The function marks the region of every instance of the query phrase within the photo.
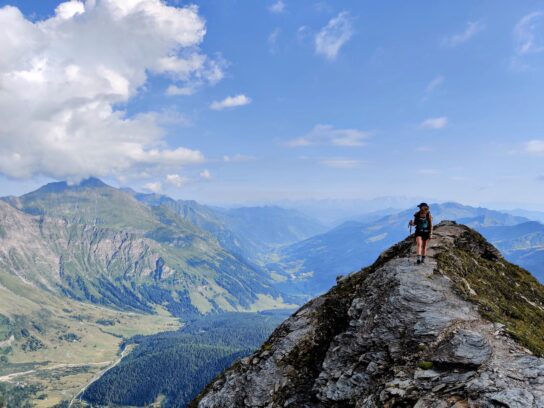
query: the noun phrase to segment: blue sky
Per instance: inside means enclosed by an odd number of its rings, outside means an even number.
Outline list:
[[[382,196],[421,196],[494,206],[518,206],[544,210],[544,1],[423,1],[419,2],[222,0],[193,2],[199,7],[187,19],[174,22],[187,25],[197,19],[206,28],[205,36],[197,23],[187,30],[192,37],[187,45],[167,31],[157,47],[165,46],[165,53],[143,57],[144,50],[156,46],[145,39],[162,29],[163,19],[144,28],[151,31],[141,38],[123,37],[113,27],[100,32],[100,13],[86,19],[89,3],[69,22],[51,23],[46,29],[54,45],[22,45],[28,52],[46,56],[44,64],[58,64],[52,72],[69,72],[68,67],[91,59],[127,78],[131,90],[108,98],[95,90],[102,82],[93,80],[93,89],[79,87],[58,102],[59,113],[77,109],[66,102],[87,97],[118,111],[128,129],[96,129],[97,116],[81,114],[63,133],[72,150],[43,149],[29,153],[29,162],[22,166],[9,160],[2,167],[0,194],[19,194],[51,179],[74,179],[92,175],[95,148],[97,157],[102,153],[97,145],[114,152],[121,146],[115,138],[121,132],[140,132],[142,150],[123,158],[115,166],[116,155],[96,162],[97,175],[114,184],[216,203],[320,198],[367,199]],[[59,1],[0,1],[0,6],[12,5],[20,9],[26,19],[38,25],[54,17]],[[206,62],[186,74],[179,68],[158,68],[154,61],[176,53],[189,60],[192,55],[205,56]],[[0,155],[26,155],[13,139],[35,140],[31,134],[0,133]],[[73,59],[58,32],[75,36],[84,29],[97,30]],[[190,3],[173,1],[163,10],[157,0],[137,0],[167,13]],[[18,59],[2,73],[22,72],[29,59]],[[121,67],[137,58],[145,77]],[[40,122],[36,129],[47,132],[59,124]],[[105,134],[95,145],[86,141],[99,131]],[[103,69],[88,74],[88,78],[103,78]],[[111,52],[103,51],[112,41],[121,41]],[[11,92],[28,95],[28,89],[12,87]],[[123,30],[134,29],[126,16]],[[72,143],[72,132],[85,136]],[[152,113],[153,124],[141,119]]]

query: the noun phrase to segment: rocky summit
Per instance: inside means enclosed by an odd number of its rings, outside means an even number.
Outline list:
[[[544,407],[544,359],[540,357],[544,352],[544,288],[526,271],[505,261],[496,249],[468,227],[445,221],[436,226],[425,265],[415,265],[415,241],[412,236],[384,252],[371,267],[338,279],[337,285],[327,293],[311,301],[297,311],[276,330],[257,352],[235,364],[212,382],[191,405],[198,408],[231,407],[503,407],[519,408]]]

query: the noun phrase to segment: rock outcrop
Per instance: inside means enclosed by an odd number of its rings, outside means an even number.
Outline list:
[[[423,265],[415,265],[413,237],[403,241],[382,254],[372,266],[337,280],[338,284],[327,293],[307,303],[282,324],[256,353],[238,362],[211,383],[193,403],[192,407],[419,407],[509,407],[513,408],[544,407],[544,367],[542,335],[544,328],[544,288],[526,272],[505,261],[499,252],[474,231],[451,222],[443,222],[436,227],[427,262]]]

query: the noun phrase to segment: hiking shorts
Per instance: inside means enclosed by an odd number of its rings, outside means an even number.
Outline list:
[[[418,236],[422,238],[424,241],[429,240],[430,236],[430,231],[416,231],[415,236],[418,237]]]

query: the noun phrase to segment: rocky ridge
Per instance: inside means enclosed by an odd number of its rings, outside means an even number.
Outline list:
[[[413,237],[403,241],[382,254],[372,266],[337,280],[338,284],[326,294],[307,303],[280,326],[257,352],[235,364],[208,386],[193,403],[193,407],[396,407],[509,407],[513,408],[544,407],[544,359],[539,357],[544,351],[539,341],[544,315],[544,289],[526,272],[506,262],[495,248],[469,228],[450,222],[443,222],[436,227],[426,264],[415,266]],[[521,344],[532,347],[532,352]]]

